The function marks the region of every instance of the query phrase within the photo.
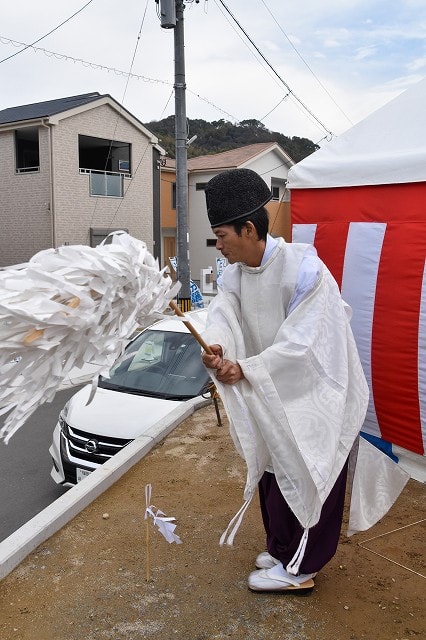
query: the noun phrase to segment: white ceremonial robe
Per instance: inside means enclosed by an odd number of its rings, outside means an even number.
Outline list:
[[[223,289],[209,305],[207,327],[203,337],[208,344],[221,344],[225,358],[239,363],[245,378],[234,385],[221,384],[210,370],[226,410],[234,443],[247,464],[247,480],[244,495],[245,501],[250,501],[265,470],[272,468],[283,496],[306,531],[318,522],[323,504],[341,471],[357,438],[365,417],[369,392],[350,325],[350,308],[343,301],[335,281],[324,264],[319,261],[319,276],[296,307],[292,303],[300,278],[302,260],[313,249],[308,245],[286,243],[281,237],[264,265],[254,268],[239,263],[228,266],[223,275]],[[358,529],[358,521],[377,521],[390,506],[408,479],[404,471],[393,485],[392,498],[384,498],[378,511],[368,506],[368,517],[360,516],[366,496],[359,500],[350,525],[351,533]],[[374,447],[366,453],[363,445],[358,451],[369,458],[387,456]],[[383,498],[388,491],[381,486],[380,493]]]

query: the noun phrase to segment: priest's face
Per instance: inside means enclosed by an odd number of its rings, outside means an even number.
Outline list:
[[[265,244],[260,242],[253,224],[250,222],[242,227],[240,236],[236,231],[233,225],[223,225],[213,228],[213,232],[216,236],[216,247],[228,261],[230,264],[241,262],[249,266],[259,266],[262,258]]]

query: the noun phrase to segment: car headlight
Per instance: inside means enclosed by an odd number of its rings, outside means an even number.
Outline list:
[[[64,406],[59,416],[59,423],[61,430],[66,435],[68,426],[67,421],[66,421],[69,409],[69,400]]]

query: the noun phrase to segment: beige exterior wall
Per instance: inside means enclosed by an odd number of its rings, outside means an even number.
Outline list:
[[[10,130],[0,132],[0,267],[27,262],[34,253],[50,247],[52,242],[51,227],[49,177],[50,166],[48,136],[48,129],[40,126],[39,136],[40,172],[17,174],[15,170],[15,152],[14,131]]]
[[[291,242],[291,227],[290,204],[289,202],[270,201],[265,208],[268,210],[270,223],[269,228],[270,233],[275,237],[282,236],[287,242]]]
[[[176,226],[176,209],[172,207],[173,201],[173,183],[176,183],[176,172],[168,170],[161,170],[161,237],[162,249],[161,253],[162,257],[161,267],[168,266],[173,279],[175,279],[175,273],[168,258],[176,255],[176,235],[177,231]]]
[[[172,190],[173,183],[176,183],[176,175],[175,171],[167,171],[161,170],[161,226],[164,228],[172,228],[176,229],[176,209],[172,207]]]
[[[152,253],[153,241],[153,202],[152,149],[150,141],[133,125],[108,105],[98,107],[59,121],[53,128],[52,135],[55,160],[54,183],[54,203],[56,238],[57,245],[68,244],[90,244],[90,227],[107,228],[125,228],[133,236],[145,242]],[[125,198],[91,196],[89,190],[89,174],[79,174],[78,143],[78,134],[122,141],[131,143],[131,164],[133,177],[125,180]]]
[[[65,244],[90,244],[90,228],[125,228],[133,236],[146,242],[149,251],[153,252],[153,186],[152,145],[147,136],[109,105],[104,105],[84,110],[67,118],[59,119],[58,124],[39,127],[40,172],[16,174],[15,168],[14,130],[0,131],[0,266],[24,263],[40,250]],[[89,174],[79,174],[78,138],[79,134],[131,143],[131,157],[132,179],[125,178],[125,198],[89,196]],[[53,156],[53,166],[52,177],[50,170],[50,137]]]

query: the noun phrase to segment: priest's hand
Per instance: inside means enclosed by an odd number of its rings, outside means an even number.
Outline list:
[[[222,366],[223,362],[223,354],[222,347],[218,344],[208,345],[212,353],[213,354],[209,354],[204,351],[202,354],[202,361],[204,365],[208,368],[214,369],[218,369]]]
[[[223,360],[222,365],[218,368],[216,372],[217,380],[225,384],[234,384],[244,378],[243,371],[238,363],[234,363],[228,360]]]

